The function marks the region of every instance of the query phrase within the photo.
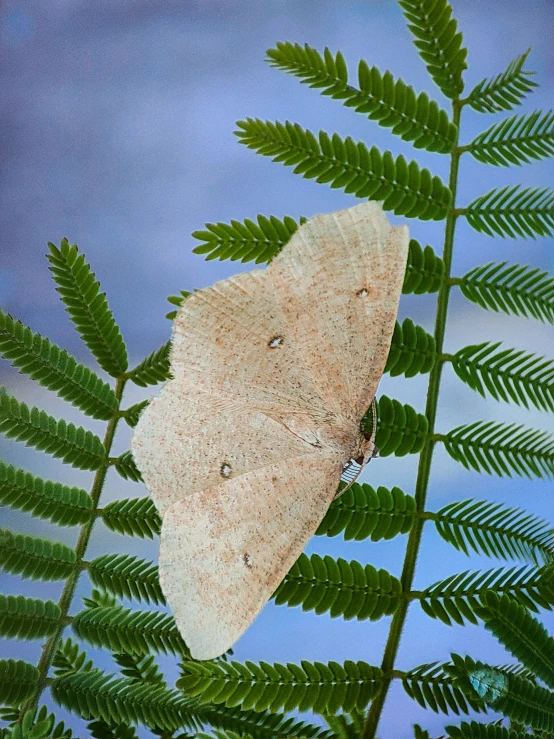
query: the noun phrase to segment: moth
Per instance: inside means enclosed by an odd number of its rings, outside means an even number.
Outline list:
[[[159,566],[161,586],[192,657],[201,660],[215,658],[229,649],[255,619],[316,530],[336,494],[343,471],[355,461],[362,465],[372,457],[375,442],[361,431],[361,420],[372,402],[388,356],[406,265],[408,246],[408,227],[391,227],[379,203],[372,201],[333,213],[309,218],[266,268],[242,273],[193,294],[183,302],[174,321],[170,360],[172,377],[143,412],[133,435],[132,452],[162,520]]]

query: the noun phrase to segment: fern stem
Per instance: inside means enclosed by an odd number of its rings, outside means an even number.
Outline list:
[[[424,512],[433,453],[436,441],[433,435],[437,410],[442,368],[445,361],[443,347],[451,285],[449,284],[456,222],[459,211],[455,207],[455,203],[460,155],[457,139],[451,155],[449,186],[452,193],[452,199],[446,219],[443,258],[445,266],[445,279],[442,284],[438,296],[434,335],[438,359],[430,374],[426,404],[426,415],[429,425],[429,435],[420,456],[415,493],[416,509],[419,514]],[[362,731],[362,739],[374,739],[393,675],[395,662],[410,600],[402,599],[392,619],[381,666],[385,676],[380,693],[376,696],[372,703]],[[412,586],[425,518],[417,516],[409,535],[401,577],[402,593],[410,593]],[[459,131],[462,104],[455,100],[453,104],[453,121]]]
[[[117,426],[121,416],[116,413],[108,423],[103,441],[106,457],[105,463],[96,471],[90,494],[93,502],[92,514],[81,530],[75,549],[76,558],[74,570],[65,583],[58,605],[61,611],[60,622],[56,630],[43,646],[41,656],[38,663],[39,677],[34,694],[21,706],[20,717],[20,722],[26,711],[36,710],[41,694],[49,683],[48,674],[65,628],[69,621],[68,615],[80,575],[85,567],[84,559],[97,516],[98,506],[109,465],[109,453],[111,449]],[[127,379],[123,376],[116,381],[115,394],[119,404]]]

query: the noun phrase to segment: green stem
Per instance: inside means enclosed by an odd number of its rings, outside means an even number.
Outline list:
[[[445,265],[445,279],[438,294],[437,311],[434,334],[438,359],[430,374],[425,413],[429,423],[429,436],[420,457],[415,491],[416,509],[419,513],[424,512],[434,446],[436,441],[433,437],[437,410],[442,367],[445,361],[442,357],[450,290],[450,277],[456,220],[458,215],[455,204],[460,154],[456,141],[451,157],[449,184],[452,195],[452,202],[446,219],[443,258]],[[374,739],[391,682],[400,641],[410,601],[403,598],[394,614],[384,652],[381,668],[387,677],[383,680],[382,689],[372,703],[362,733],[362,739]],[[402,591],[407,593],[411,592],[425,519],[417,516],[409,535],[401,577]],[[453,101],[453,121],[459,129],[462,106],[459,101]]]
[[[33,695],[23,704],[20,714],[20,720],[27,710],[36,710],[41,695],[48,683],[48,674],[60,642],[62,634],[66,626],[69,611],[80,575],[83,570],[83,562],[97,515],[98,506],[109,464],[108,457],[111,449],[117,426],[121,416],[116,413],[108,423],[103,442],[106,455],[106,459],[104,463],[96,472],[91,490],[91,496],[93,504],[90,517],[81,530],[75,549],[76,558],[74,570],[66,581],[58,605],[61,611],[60,624],[44,645],[37,667],[39,671],[39,679]],[[125,384],[127,379],[123,377],[117,379],[115,391],[117,399],[121,401]]]

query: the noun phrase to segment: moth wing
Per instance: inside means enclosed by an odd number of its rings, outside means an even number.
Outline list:
[[[391,227],[380,204],[372,200],[348,209],[311,218],[294,234],[291,240],[269,265],[267,272],[288,324],[295,345],[300,349],[302,362],[313,379],[328,407],[359,422],[374,396],[388,356],[405,272],[408,248],[408,227]]]
[[[159,563],[162,589],[171,607],[178,627],[194,658],[209,659],[219,656],[229,649],[254,620],[311,538],[334,497],[342,469],[340,460],[318,453],[264,467],[171,504],[163,518]]]
[[[292,434],[281,424],[258,411],[248,411],[226,398],[190,387],[186,381],[177,377],[162,388],[160,396],[152,400],[141,416],[132,438],[131,450],[152,498],[161,514],[174,501],[243,475],[259,467],[263,468],[305,454],[313,449],[307,442]]]
[[[186,381],[190,386],[203,389],[207,392],[227,395],[246,407],[269,412],[292,413],[305,413],[320,418],[325,416],[325,405],[312,378],[303,363],[302,356],[292,338],[281,305],[283,301],[275,295],[275,289],[268,277],[267,270],[253,270],[219,282],[192,295],[183,302],[174,323],[171,357],[171,371],[177,381]]]

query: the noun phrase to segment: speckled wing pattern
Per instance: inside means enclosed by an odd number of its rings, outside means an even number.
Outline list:
[[[206,660],[224,653],[249,627],[315,531],[336,493],[343,466],[359,450],[361,418],[374,397],[389,351],[407,259],[408,235],[406,227],[391,228],[378,202],[367,202],[349,209],[309,219],[266,269],[243,273],[195,293],[184,301],[175,320],[171,356],[172,378],[142,414],[132,440],[132,453],[163,520],[159,563],[162,588],[193,657]]]

